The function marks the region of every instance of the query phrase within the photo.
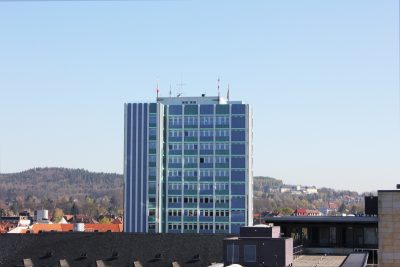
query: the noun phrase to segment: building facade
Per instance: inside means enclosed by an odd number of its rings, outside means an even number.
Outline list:
[[[125,103],[124,188],[124,231],[129,232],[185,233],[238,233],[241,226],[252,224],[253,211],[252,194],[252,112],[250,106],[239,101],[228,101],[221,97],[176,97],[158,98],[156,103]]]

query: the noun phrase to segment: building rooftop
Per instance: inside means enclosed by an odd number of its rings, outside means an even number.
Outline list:
[[[346,258],[346,256],[334,256],[314,255],[303,255],[293,261],[293,267],[309,267],[313,266],[326,267],[340,267]]]
[[[284,216],[280,217],[264,217],[264,220],[268,223],[361,223],[365,223],[378,224],[378,217],[356,216]]]
[[[185,97],[181,96],[173,97],[158,97],[156,102],[161,103],[167,105],[172,105],[193,104],[227,104],[227,99],[223,97],[217,96],[206,96],[204,93],[202,96],[196,97]]]

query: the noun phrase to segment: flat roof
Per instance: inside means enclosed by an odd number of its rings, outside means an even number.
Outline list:
[[[365,223],[378,224],[378,217],[356,216],[283,216],[281,217],[264,217],[264,220],[268,223]]]
[[[303,255],[293,261],[293,267],[306,267],[315,266],[324,267],[322,266],[329,267],[340,267],[346,258],[346,256],[334,256],[314,255]]]

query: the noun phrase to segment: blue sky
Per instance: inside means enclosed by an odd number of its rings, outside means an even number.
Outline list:
[[[184,84],[183,95],[217,94],[216,81],[220,75],[222,93],[230,83],[231,99],[243,100],[254,108],[254,173],[284,179],[286,183],[334,187],[339,189],[370,190],[393,188],[400,181],[399,32],[399,9],[397,1],[310,1],[181,1],[57,2],[0,2],[0,142],[1,172],[14,172],[41,166],[57,166],[122,173],[123,159],[123,102],[150,102],[155,100],[155,86],[158,81],[162,95],[167,95],[170,85],[175,93],[181,80]]]

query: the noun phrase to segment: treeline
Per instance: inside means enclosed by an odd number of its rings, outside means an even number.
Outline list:
[[[12,215],[27,210],[47,209],[52,213],[57,208],[62,210],[64,214],[82,214],[96,218],[100,215],[108,214],[123,215],[123,176],[115,173],[96,173],[81,169],[53,168],[35,168],[20,173],[0,174],[0,211]],[[327,188],[318,189],[318,194],[302,195],[275,192],[271,193],[266,192],[265,188],[276,188],[284,185],[283,181],[269,177],[254,177],[254,212],[280,211],[285,214],[290,214],[298,207],[310,209],[319,209],[326,206],[329,202],[335,204],[341,211],[349,213],[360,213],[364,210],[363,196],[354,191],[339,191]]]
[[[103,214],[107,214],[122,215],[123,197],[123,179],[122,175],[113,173],[96,173],[81,169],[53,168],[35,168],[20,173],[4,174],[0,174],[0,209],[9,214],[17,214],[21,211],[27,210],[48,209],[51,213],[56,208],[62,209],[65,214],[84,214],[94,217]]]

